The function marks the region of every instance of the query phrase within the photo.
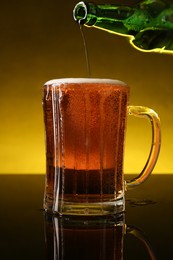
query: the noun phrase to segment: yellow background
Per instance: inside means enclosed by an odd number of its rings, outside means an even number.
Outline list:
[[[88,77],[87,73],[83,43],[79,28],[72,18],[72,10],[77,1],[62,0],[42,1],[29,0],[17,1],[10,0],[1,2],[0,27],[1,40],[0,45],[0,75],[1,79],[0,114],[1,123],[0,128],[0,173],[45,173],[45,153],[41,87],[47,80],[66,77]],[[173,99],[173,56],[169,55],[140,52],[132,48],[124,37],[119,37],[99,30],[84,28],[84,32],[88,48],[91,67],[92,77],[113,78],[126,82],[131,88],[130,104],[147,106],[153,108],[160,116],[162,128],[162,144],[160,156],[154,171],[156,173],[173,173]],[[127,132],[125,158],[125,173],[138,173],[142,168],[147,158],[149,151],[151,139],[151,133],[149,122],[141,119],[129,118]],[[102,1],[94,1],[98,3]]]

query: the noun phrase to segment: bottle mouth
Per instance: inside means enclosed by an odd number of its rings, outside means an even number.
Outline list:
[[[84,24],[87,20],[87,6],[84,2],[80,1],[82,2],[77,3],[74,8],[73,11],[73,17],[76,22],[80,25]]]

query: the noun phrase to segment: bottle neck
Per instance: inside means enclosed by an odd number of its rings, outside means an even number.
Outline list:
[[[134,14],[135,10],[129,6],[117,6],[109,4],[100,5],[96,5],[92,3],[78,2],[80,3],[77,3],[73,10],[73,17],[76,22],[80,25],[84,25],[90,27],[92,26],[100,28],[109,29],[112,31],[120,32],[125,34],[128,33],[128,28],[125,27],[123,23],[124,20],[127,19]]]
[[[141,0],[136,4],[128,6],[118,5],[118,6],[109,4],[97,5],[90,3],[80,2],[74,7],[73,14],[74,19],[78,24],[96,28],[103,30],[107,32],[112,33],[123,36],[128,37],[130,44],[137,49],[145,51],[166,52],[168,53],[173,51],[173,39],[172,35],[173,31],[173,3],[168,3],[167,0]]]
[[[96,14],[96,5],[90,3],[80,2],[78,3],[77,3],[73,10],[73,17],[76,22],[80,25],[85,25],[83,24],[90,26],[94,25],[97,19]]]
[[[110,19],[117,20],[122,20],[126,19],[131,16],[134,12],[134,11],[131,7],[127,6],[117,6],[108,4],[100,5],[96,5],[92,3],[87,3],[80,1],[82,2],[77,3],[73,10],[73,14],[74,20],[80,24],[81,25],[93,26],[99,18],[107,20],[107,19],[112,20]]]
[[[151,0],[151,2],[142,0],[137,4],[132,6],[128,6],[107,4],[98,5],[91,3],[86,3],[82,1],[76,4],[73,10],[73,16],[75,21],[81,25],[102,27],[106,26],[105,24],[109,25],[110,30],[125,33],[128,31],[139,31],[149,26],[152,27],[157,27],[161,28],[164,27],[164,21],[161,21],[165,18],[165,23],[172,23],[172,21],[173,5],[165,3],[167,1],[157,0]],[[165,26],[172,30],[172,24],[170,26],[169,24]],[[160,18],[161,15],[163,19]]]

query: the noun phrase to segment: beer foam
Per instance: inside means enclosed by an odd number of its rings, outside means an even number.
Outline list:
[[[122,86],[127,86],[127,84],[119,80],[112,79],[90,78],[61,78],[59,79],[54,79],[46,82],[45,85],[50,86],[56,86],[62,84],[78,84],[89,83],[106,84],[110,84]]]

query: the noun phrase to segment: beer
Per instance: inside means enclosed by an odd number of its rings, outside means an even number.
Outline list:
[[[49,216],[51,215],[45,215],[45,236],[47,259],[67,260],[71,259],[80,260],[119,260],[123,259],[123,247],[124,243],[125,223],[124,215],[117,216],[117,218],[109,218],[111,219],[103,218],[93,218],[79,217],[75,219],[61,217],[60,218]]]
[[[45,117],[46,145],[47,171],[44,207],[51,210],[54,200],[73,203],[98,203],[107,201],[111,202],[123,197],[124,188],[123,173],[123,158],[124,136],[126,121],[128,94],[128,88],[126,84],[119,81],[111,80],[85,79],[66,79],[67,82],[59,80],[51,81],[45,84],[43,91],[43,105]]]
[[[90,226],[90,225],[76,226],[71,228],[60,223],[59,224],[59,233],[60,234],[56,233],[56,242],[57,240],[56,246],[59,241],[59,247],[56,254],[59,258],[56,259],[62,259],[67,260],[71,259],[80,260],[119,260],[123,259],[123,240],[124,226],[119,224],[120,225],[113,224],[116,226],[108,226],[103,224]]]

